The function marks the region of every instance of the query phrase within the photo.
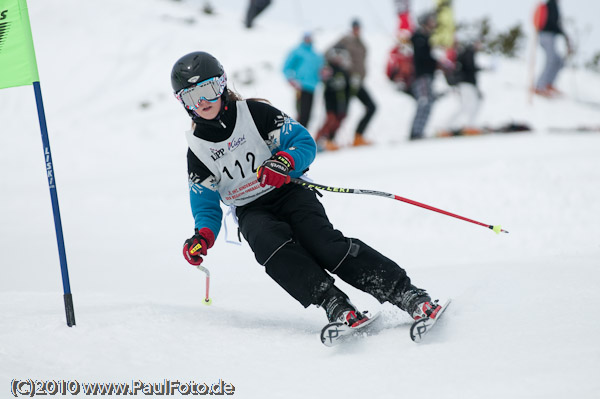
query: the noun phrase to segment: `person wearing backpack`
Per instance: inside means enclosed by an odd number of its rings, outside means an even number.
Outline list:
[[[555,88],[554,83],[558,75],[564,64],[564,58],[556,50],[556,38],[561,35],[565,38],[567,47],[567,55],[572,54],[572,49],[570,41],[563,28],[560,9],[558,5],[558,0],[547,0],[547,2],[538,6],[534,20],[539,36],[539,42],[545,53],[546,59],[545,65],[538,79],[534,88],[534,93],[547,97],[552,97],[561,93]]]

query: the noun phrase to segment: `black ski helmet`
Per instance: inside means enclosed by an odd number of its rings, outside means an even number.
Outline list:
[[[212,77],[219,77],[226,74],[220,62],[213,56],[208,53],[199,51],[190,53],[180,58],[173,66],[171,74],[171,81],[173,90],[176,93],[183,89],[191,86],[197,83]]]

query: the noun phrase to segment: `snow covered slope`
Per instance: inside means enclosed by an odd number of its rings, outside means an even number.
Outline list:
[[[510,234],[497,235],[481,227],[406,204],[377,197],[325,194],[322,200],[334,225],[347,235],[359,237],[405,267],[414,281],[436,296],[454,298],[435,339],[417,346],[408,338],[409,317],[340,282],[360,309],[383,310],[389,330],[356,345],[331,349],[319,344],[318,333],[325,320],[322,308],[303,309],[264,274],[247,245],[227,245],[222,234],[204,263],[211,270],[213,306],[203,306],[204,275],[184,262],[180,248],[193,229],[188,202],[184,134],[190,123],[170,91],[169,73],[175,59],[199,48],[220,57],[234,87],[246,97],[261,96],[294,115],[293,94],[280,71],[286,52],[297,43],[317,1],[305,1],[295,15],[305,23],[289,23],[276,1],[250,32],[241,26],[246,1],[214,2],[217,15],[209,18],[198,11],[201,3],[160,0],[96,2],[61,0],[49,3],[30,1],[30,12],[54,160],[77,323],[73,329],[65,326],[59,265],[32,87],[0,90],[0,391],[8,398],[12,379],[75,380],[82,382],[161,382],[165,379],[213,383],[221,379],[235,386],[235,398],[413,397],[456,398],[593,398],[600,389],[596,376],[600,361],[598,308],[600,272],[600,134],[573,132],[573,126],[600,124],[599,109],[575,100],[599,101],[600,76],[565,69],[557,85],[566,91],[565,99],[526,101],[527,67],[523,60],[498,60],[496,69],[480,75],[485,99],[479,122],[490,126],[512,121],[531,124],[533,133],[407,142],[408,130],[415,107],[413,100],[393,90],[383,74],[386,56],[392,44],[386,13],[352,2],[338,14],[323,5],[336,24],[318,24],[317,47],[322,50],[336,40],[354,14],[365,16],[364,36],[369,48],[369,85],[379,108],[367,135],[375,146],[319,155],[310,172],[316,183],[388,191],[490,224],[501,224]],[[456,104],[450,94],[436,105],[428,133],[441,126]],[[349,142],[362,109],[353,103],[350,117],[340,132],[340,144]],[[315,131],[324,118],[319,101],[310,129]],[[255,84],[243,84],[250,67]],[[567,127],[563,133],[552,132],[549,127]]]

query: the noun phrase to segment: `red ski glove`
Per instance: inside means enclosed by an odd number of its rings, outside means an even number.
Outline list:
[[[203,258],[199,255],[206,256],[207,254],[207,250],[213,246],[215,239],[214,233],[209,228],[203,228],[199,230],[195,228],[195,235],[185,241],[183,249],[183,254],[185,258],[191,265],[198,266],[203,262]]]
[[[294,160],[287,152],[280,151],[264,162],[257,171],[257,177],[261,187],[268,185],[278,188],[290,182],[289,172],[294,169]]]

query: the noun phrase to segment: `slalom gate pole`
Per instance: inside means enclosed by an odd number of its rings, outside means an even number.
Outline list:
[[[498,234],[501,232],[508,233],[508,231],[502,229],[500,225],[491,225],[483,223],[449,212],[415,201],[396,195],[380,191],[346,188],[341,188],[328,186],[306,181],[296,178],[290,178],[290,182],[301,186],[310,190],[320,190],[337,193],[360,194],[379,196],[396,200],[436,212],[462,220],[488,228]]]
[[[203,271],[206,275],[205,297],[204,302],[205,305],[210,305],[212,304],[212,300],[209,295],[210,283],[210,274],[209,270],[205,267],[200,265],[197,266],[196,266],[198,270]]]
[[[70,327],[76,325],[72,295],[70,286],[66,255],[59,205],[54,171],[47,127],[40,85],[36,80],[33,85],[38,113],[38,117],[40,126],[47,172],[47,178],[50,191],[54,220],[59,256],[63,285],[64,296],[63,294],[65,308],[67,325]]]

